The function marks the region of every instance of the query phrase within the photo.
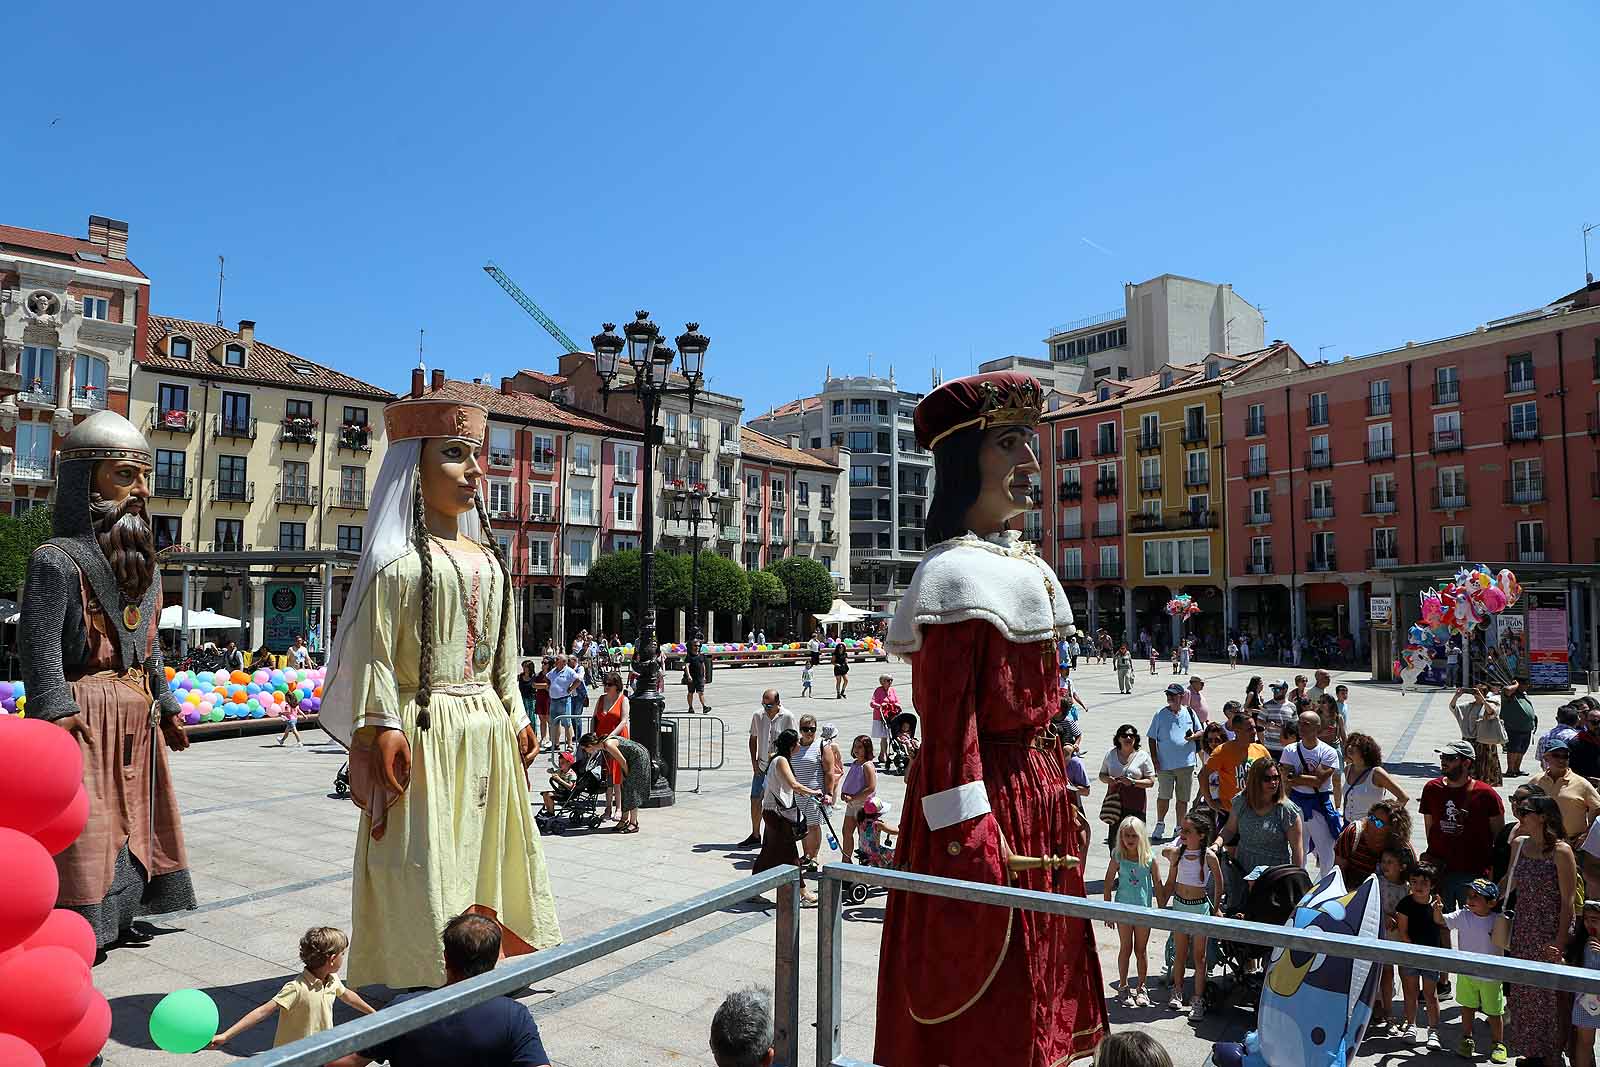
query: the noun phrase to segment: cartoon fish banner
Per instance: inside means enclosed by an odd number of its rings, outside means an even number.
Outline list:
[[[1214,1046],[1211,1062],[1215,1067],[1343,1067],[1353,1059],[1369,1022],[1378,981],[1378,968],[1370,961],[1278,947],[1267,962],[1255,1029],[1240,1043],[1220,1043]],[[1377,939],[1381,931],[1381,901],[1376,874],[1351,891],[1345,888],[1341,872],[1335,867],[1297,906],[1291,921],[1294,927]]]

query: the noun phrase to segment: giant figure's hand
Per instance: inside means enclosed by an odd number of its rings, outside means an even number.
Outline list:
[[[409,743],[403,730],[394,728],[380,728],[375,740],[379,775],[382,785],[396,796],[403,794],[408,786],[411,770],[411,753]]]
[[[524,768],[529,767],[537,757],[538,753],[537,737],[531,724],[522,729],[518,735],[519,754]]]
[[[93,742],[90,734],[79,715],[72,715],[55,720],[56,725],[68,731],[85,747],[91,747]]]
[[[177,716],[164,716],[160,722],[160,729],[167,746],[172,752],[180,752],[189,748],[190,742],[183,725]]]

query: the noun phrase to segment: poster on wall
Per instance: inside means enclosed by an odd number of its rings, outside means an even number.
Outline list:
[[[1527,650],[1525,616],[1508,612],[1493,617],[1488,630],[1490,645],[1508,673],[1515,677],[1526,679],[1529,673]]]
[[[1531,684],[1537,686],[1565,686],[1570,684],[1567,614],[1565,608],[1557,607],[1530,608],[1526,617],[1526,640],[1528,660],[1528,677]]]
[[[1393,598],[1389,596],[1372,595],[1369,599],[1369,620],[1374,623],[1388,624],[1391,620],[1393,603]]]
[[[265,642],[273,651],[282,652],[290,647],[295,636],[305,634],[305,616],[304,587],[296,583],[267,583],[265,590]]]

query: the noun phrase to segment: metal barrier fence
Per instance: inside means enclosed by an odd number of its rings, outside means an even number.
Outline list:
[[[1600,994],[1600,971],[1482,954],[1452,952],[1445,967],[1437,950],[1420,949],[1408,944],[1129,905],[849,864],[832,864],[819,871],[816,1067],[876,1067],[870,1063],[841,1055],[842,894],[845,883],[857,883],[972,902],[1075,917],[1093,921],[1123,921],[1150,928],[1407,966],[1418,970],[1450,972],[1572,992]]]
[[[360,1051],[501,995],[512,994],[534,983],[777,889],[777,926],[774,981],[775,1046],[781,1063],[799,1063],[799,900],[801,881],[799,870],[787,866],[747,878],[547,951],[510,959],[490,972],[436,990],[240,1062],[252,1067],[317,1067],[346,1054]]]
[[[726,751],[725,747],[726,725],[724,720],[707,715],[690,715],[668,715],[663,721],[672,723],[675,729],[676,769],[679,775],[691,770],[696,773],[696,783],[691,792],[699,793],[701,772],[721,769],[725,763]]]

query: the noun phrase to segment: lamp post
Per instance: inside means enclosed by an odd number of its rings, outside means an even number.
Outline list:
[[[698,560],[702,538],[699,531],[701,522],[705,519],[706,494],[697,490],[675,493],[672,503],[672,517],[678,521],[689,521],[692,525],[692,557],[690,623],[685,636],[691,641],[698,641],[700,637],[700,617],[698,613]]]
[[[660,670],[654,601],[655,495],[653,454],[661,401],[668,396],[685,396],[692,411],[695,398],[704,389],[703,360],[710,340],[698,332],[698,323],[688,323],[685,332],[676,338],[677,354],[665,342],[646,310],[640,310],[618,336],[614,323],[603,323],[602,332],[590,338],[606,404],[612,391],[631,391],[641,404],[643,421],[643,489],[641,570],[639,616],[641,625],[636,651],[638,673],[629,713],[637,729],[637,736],[650,753],[652,764],[661,757],[660,726],[664,713],[664,700],[657,690]],[[647,807],[670,806],[673,800],[670,764],[666,778],[659,784],[653,782]],[[681,357],[681,382],[673,382],[674,357]],[[625,368],[632,380],[618,381]],[[675,766],[675,752],[668,763]]]

